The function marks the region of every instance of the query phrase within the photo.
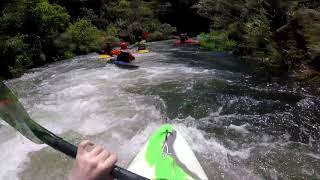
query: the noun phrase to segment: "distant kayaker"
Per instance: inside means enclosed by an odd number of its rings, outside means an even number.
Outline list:
[[[123,42],[123,43],[120,44],[120,49],[116,49],[111,52],[111,54],[114,56],[118,56],[114,59],[117,61],[126,62],[126,63],[130,63],[130,62],[135,60],[135,57],[129,52],[128,47],[128,43]]]
[[[111,55],[113,55],[118,56],[121,52],[123,50],[128,50],[128,43],[124,42],[121,42],[120,44],[120,48],[117,48],[111,51]]]
[[[108,42],[104,43],[104,44],[102,53],[107,55],[111,55],[112,47],[112,43]]]
[[[99,146],[94,145],[91,141],[86,140],[79,144],[75,163],[73,168],[71,171],[69,180],[99,180],[114,179],[110,174],[114,166],[117,161],[117,156],[107,150],[102,148],[102,146],[97,145]]]
[[[182,33],[180,36],[180,42],[183,43],[187,40],[188,40],[189,37],[188,36],[186,33]]]
[[[138,43],[137,41],[136,46],[138,46],[138,51],[141,50],[146,50],[147,49],[146,46],[146,40],[141,37],[138,37]]]

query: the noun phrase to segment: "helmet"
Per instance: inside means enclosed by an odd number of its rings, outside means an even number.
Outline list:
[[[121,49],[126,50],[124,49],[128,49],[128,43],[124,42],[123,41],[120,45]]]

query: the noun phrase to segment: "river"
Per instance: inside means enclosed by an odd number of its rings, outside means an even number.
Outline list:
[[[196,154],[205,171],[210,179],[320,179],[320,108],[319,89],[300,85],[289,78],[269,78],[252,76],[249,67],[238,59],[227,53],[203,51],[194,46],[173,47],[173,41],[164,41],[149,44],[153,52],[146,54],[138,54],[136,62],[141,68],[135,70],[125,70],[97,59],[97,55],[93,54],[59,62],[43,67],[35,69],[19,78],[6,81],[7,85],[12,88],[32,117],[43,126],[74,143],[79,143],[81,139],[88,138],[107,147],[118,154],[119,160],[118,164],[125,167],[144,144],[151,133],[168,119],[184,136]],[[36,145],[26,139],[2,122],[0,128],[0,179],[44,180],[66,179],[74,161],[44,145]]]

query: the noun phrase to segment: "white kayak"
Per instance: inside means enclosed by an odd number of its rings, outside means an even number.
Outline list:
[[[196,157],[194,153],[189,146],[186,141],[180,133],[170,125],[166,124],[160,128],[151,136],[146,144],[143,148],[133,160],[129,165],[128,170],[133,172],[137,174],[150,179],[163,180],[189,180],[193,179],[200,180],[207,180],[208,178]]]

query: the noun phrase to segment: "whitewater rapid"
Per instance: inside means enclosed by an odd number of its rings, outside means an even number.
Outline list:
[[[276,121],[274,116],[287,117],[289,122],[292,114],[288,107],[308,107],[317,109],[320,103],[317,98],[295,96],[296,92],[290,93],[294,88],[283,86],[273,88],[277,83],[255,85],[248,83],[252,77],[244,71],[245,67],[230,55],[202,51],[195,47],[189,48],[171,47],[172,41],[149,44],[152,52],[147,54],[137,54],[136,64],[141,67],[136,70],[125,70],[99,60],[96,54],[78,57],[35,69],[20,78],[7,81],[7,85],[12,88],[33,119],[55,133],[76,144],[83,139],[88,138],[110,149],[118,154],[120,166],[126,167],[151,134],[155,130],[169,118],[171,123],[179,129],[195,152],[210,179],[289,179],[293,177],[311,177],[320,178],[320,157],[318,135],[310,136],[310,144],[292,141],[292,134]],[[17,133],[3,122],[0,126],[0,147],[2,151],[0,155],[0,179],[66,179],[74,161],[44,145],[34,144]],[[285,91],[289,98],[282,98],[281,91]],[[269,98],[268,93],[274,94],[274,98]],[[315,127],[320,129],[319,124],[313,123]],[[315,109],[313,117],[318,115]],[[288,166],[292,168],[282,169]]]

